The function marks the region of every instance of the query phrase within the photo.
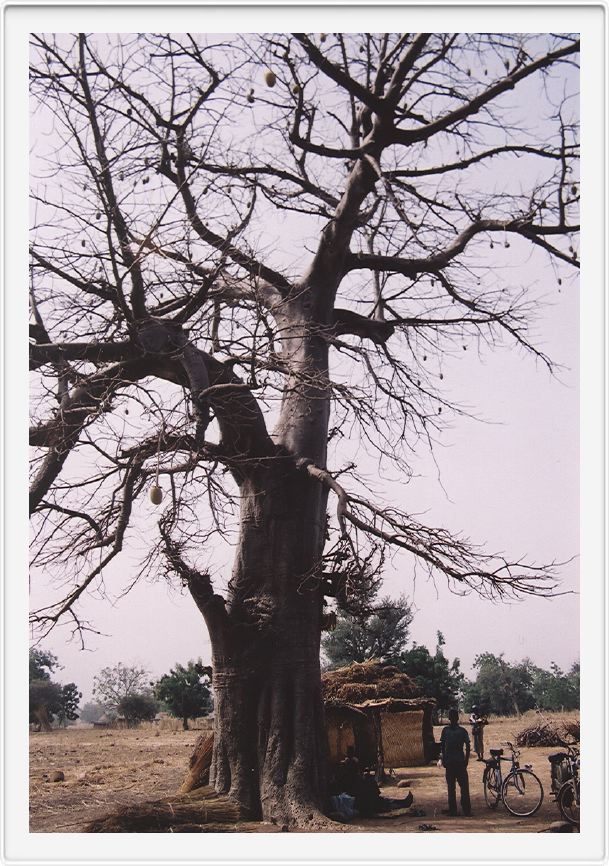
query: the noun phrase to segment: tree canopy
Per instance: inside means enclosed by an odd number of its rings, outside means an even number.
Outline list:
[[[210,689],[211,679],[211,667],[203,665],[201,658],[197,661],[190,660],[186,666],[177,663],[168,674],[163,675],[154,685],[154,693],[157,699],[167,706],[172,715],[182,719],[184,729],[188,730],[188,719],[206,715],[212,710],[213,706]]]
[[[108,666],[104,668],[94,677],[93,694],[97,702],[101,704],[107,709],[117,711],[122,700],[136,694],[148,694],[150,690],[148,678],[148,671],[137,665],[126,665],[120,662],[113,666]]]
[[[144,721],[152,721],[155,717],[158,710],[158,706],[152,695],[133,692],[123,697],[120,701],[116,708],[119,714],[123,716],[128,724],[132,725]]]
[[[518,714],[532,708],[543,710],[567,710],[580,708],[579,663],[574,663],[566,674],[553,662],[548,671],[534,664],[528,659],[513,663],[506,660],[503,653],[498,656],[487,652],[477,656],[473,665],[477,672],[475,680],[466,684],[464,690],[465,707],[469,709],[472,705],[477,704],[490,712],[501,715]]]
[[[409,627],[413,617],[410,605],[404,595],[395,600],[385,596],[375,604],[373,611],[363,618],[346,613],[338,616],[335,628],[322,638],[322,647],[331,668],[340,667],[356,662],[361,662],[371,659],[377,659],[384,662],[393,661],[407,643]]]
[[[82,694],[78,689],[75,683],[61,684],[52,680],[51,675],[55,670],[61,667],[57,657],[50,652],[39,648],[29,648],[29,721],[39,725],[43,730],[49,731],[54,717],[62,725],[69,721],[75,721],[79,716],[77,711]]]
[[[58,659],[53,653],[37,647],[32,647],[29,651],[29,680],[49,680],[53,672],[60,667]]]
[[[433,656],[427,647],[414,643],[411,648],[402,650],[399,657],[393,662],[415,682],[420,693],[425,696],[435,698],[437,702],[437,709],[440,715],[444,715],[450,708],[458,706],[463,688],[465,679],[464,675],[461,671],[459,658],[455,658],[451,661],[446,657],[443,648],[445,642],[442,634],[438,631],[435,651]]]

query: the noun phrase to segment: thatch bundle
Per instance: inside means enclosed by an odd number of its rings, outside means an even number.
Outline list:
[[[371,699],[394,698],[407,698],[416,696],[417,689],[413,681],[394,666],[383,664],[375,659],[361,663],[355,663],[339,669],[327,672],[322,675],[322,685],[324,700],[336,700],[351,704],[359,704]]]
[[[197,740],[195,744],[195,748],[189,762],[189,770],[180,789],[180,793],[184,794],[208,784],[213,754],[214,735],[213,732],[208,735],[201,735]]]
[[[84,831],[90,833],[140,833],[173,832],[234,832],[244,828],[237,825],[241,816],[238,805],[226,797],[218,795],[208,786],[188,795],[145,802],[132,806],[124,806],[115,812],[91,822]]]

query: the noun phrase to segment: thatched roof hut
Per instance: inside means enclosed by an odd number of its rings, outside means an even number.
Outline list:
[[[362,764],[375,766],[380,776],[384,768],[422,765],[437,757],[437,748],[433,733],[433,715],[436,704],[434,699],[416,696],[416,688],[411,679],[396,668],[373,660],[354,664],[322,675],[322,687],[325,700],[330,760],[336,764],[345,757],[348,745],[354,745]],[[364,713],[365,724],[360,716]]]
[[[359,704],[370,699],[393,698],[410,698],[416,696],[417,688],[413,681],[396,667],[374,660],[360,662],[322,674],[322,689],[325,700],[333,699],[351,704]]]

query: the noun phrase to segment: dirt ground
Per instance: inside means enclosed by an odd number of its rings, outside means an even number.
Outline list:
[[[175,794],[183,780],[194,744],[201,732],[161,729],[150,726],[128,730],[112,730],[78,726],[47,733],[30,733],[30,832],[82,832],[88,822],[120,807]],[[536,747],[521,749],[521,764],[530,763],[542,782],[545,794],[541,809],[531,818],[521,819],[511,816],[501,804],[492,812],[485,804],[481,780],[484,764],[470,761],[469,772],[473,817],[452,818],[441,814],[446,806],[446,788],[443,770],[432,764],[422,767],[397,769],[393,780],[382,788],[383,797],[402,798],[411,790],[414,796],[414,807],[425,811],[425,816],[376,817],[372,819],[356,819],[347,825],[336,825],[339,832],[421,832],[420,824],[431,824],[441,832],[540,832],[561,817],[550,793],[550,767],[547,756],[557,748]],[[485,748],[498,747],[507,740],[515,740],[516,734],[533,718],[527,714],[520,718],[492,719],[485,731]],[[62,771],[66,780],[58,782],[50,781],[55,771]],[[399,780],[408,780],[410,788],[396,787]],[[260,830],[276,830],[261,824]],[[439,740],[441,728],[436,728],[435,735]]]

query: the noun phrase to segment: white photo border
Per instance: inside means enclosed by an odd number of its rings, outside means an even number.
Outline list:
[[[379,864],[568,863],[608,863],[608,839],[604,820],[607,804],[607,616],[605,524],[606,504],[605,440],[607,416],[605,378],[607,368],[605,288],[607,102],[606,97],[607,3],[451,2],[324,3],[244,2],[166,4],[160,2],[52,3],[2,2],[2,6],[3,89],[2,106],[3,225],[1,255],[3,266],[2,308],[3,342],[2,427],[0,431],[3,465],[2,548],[3,552],[2,743],[3,796],[0,858],[5,864],[101,864],[120,863],[173,864],[312,863]],[[396,833],[163,835],[28,833],[28,807],[27,678],[27,466],[27,308],[23,286],[27,285],[28,159],[27,37],[29,32],[138,32],[143,22],[149,31],[234,32],[237,19],[240,32],[274,32],[296,29],[336,31],[547,32],[579,31],[582,35],[582,125],[581,362],[581,552],[582,784],[586,809],[580,834],[404,834]]]

